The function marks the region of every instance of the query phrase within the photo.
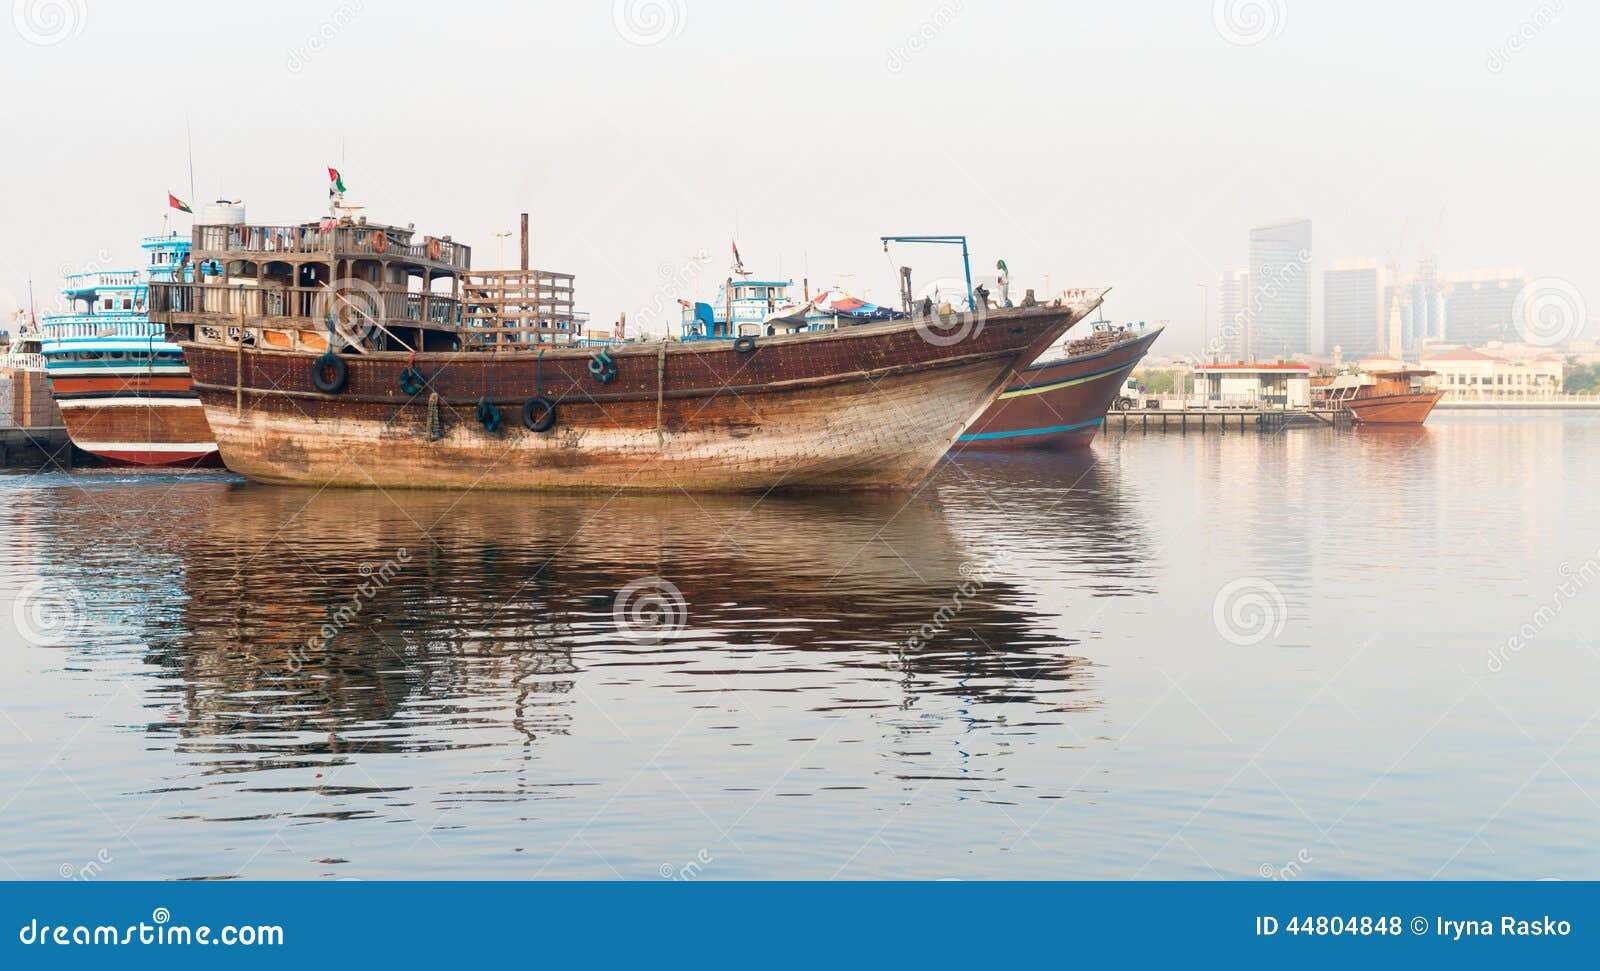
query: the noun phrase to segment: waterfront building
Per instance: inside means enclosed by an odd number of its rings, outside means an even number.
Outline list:
[[[1247,360],[1273,359],[1310,351],[1310,294],[1309,279],[1312,239],[1309,219],[1297,218],[1270,223],[1250,229],[1249,268],[1250,275],[1249,340],[1242,357]]]
[[[1551,356],[1516,358],[1478,349],[1458,347],[1424,354],[1420,360],[1421,368],[1437,373],[1436,382],[1450,400],[1464,400],[1551,395],[1561,391],[1564,377],[1564,364],[1559,358]]]
[[[1197,365],[1194,369],[1194,393],[1204,402],[1211,406],[1228,405],[1239,407],[1307,407],[1310,402],[1311,366],[1301,363],[1231,363]]]

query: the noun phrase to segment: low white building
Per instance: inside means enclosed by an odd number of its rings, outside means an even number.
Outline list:
[[[1199,365],[1194,368],[1194,394],[1203,406],[1222,407],[1307,407],[1310,402],[1310,366],[1303,363],[1276,363],[1264,364],[1248,363],[1244,364],[1215,364]]]
[[[1428,381],[1446,391],[1446,399],[1464,400],[1525,397],[1561,393],[1565,367],[1559,358],[1546,356],[1515,359],[1470,348],[1455,348],[1450,350],[1426,352],[1420,359],[1420,368],[1438,373]]]

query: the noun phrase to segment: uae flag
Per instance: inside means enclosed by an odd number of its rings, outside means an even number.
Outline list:
[[[185,213],[193,214],[190,206],[178,198],[169,191],[169,207]]]
[[[330,181],[330,193],[334,192],[341,193],[347,191],[344,182],[343,184],[341,173],[336,169],[332,167],[327,168]]]

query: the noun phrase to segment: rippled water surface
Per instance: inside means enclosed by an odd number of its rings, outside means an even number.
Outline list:
[[[221,475],[86,473],[0,476],[4,650],[0,660],[0,874],[16,878],[1362,878],[1597,878],[1600,862],[1600,415],[1436,414],[1425,430],[1109,435],[1084,456],[963,457],[914,497],[580,497],[271,489]]]

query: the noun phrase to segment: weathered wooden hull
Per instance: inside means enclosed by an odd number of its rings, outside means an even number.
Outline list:
[[[1101,426],[1108,408],[1118,395],[1127,376],[1140,361],[1161,331],[1157,330],[1103,350],[1031,364],[1013,374],[1008,386],[958,440],[956,452],[1033,449],[1067,449],[1087,447]]]
[[[1433,390],[1417,393],[1392,394],[1355,397],[1346,403],[1354,421],[1359,424],[1422,425],[1442,396],[1443,391]]]
[[[222,464],[198,397],[191,392],[189,374],[107,374],[95,377],[51,376],[52,389],[70,439],[77,448],[116,464],[156,466],[213,466]]]
[[[922,480],[975,415],[999,393],[1017,362],[1030,359],[1099,303],[1097,294],[1069,306],[996,311],[959,341],[929,340],[910,321],[874,324],[828,332],[761,338],[753,352],[741,354],[727,341],[624,345],[609,350],[618,367],[615,379],[603,384],[590,373],[591,350],[565,347],[507,354],[423,353],[413,358],[428,388],[413,396],[399,389],[400,373],[413,359],[397,353],[347,357],[349,381],[338,394],[320,394],[311,383],[312,354],[185,343],[186,358],[226,465],[247,477],[266,482],[387,487],[600,490],[764,491],[774,489],[908,489]],[[532,432],[521,423],[521,406],[536,395],[556,400],[558,419],[550,431]],[[501,410],[502,426],[487,431],[474,415],[485,399]]]

